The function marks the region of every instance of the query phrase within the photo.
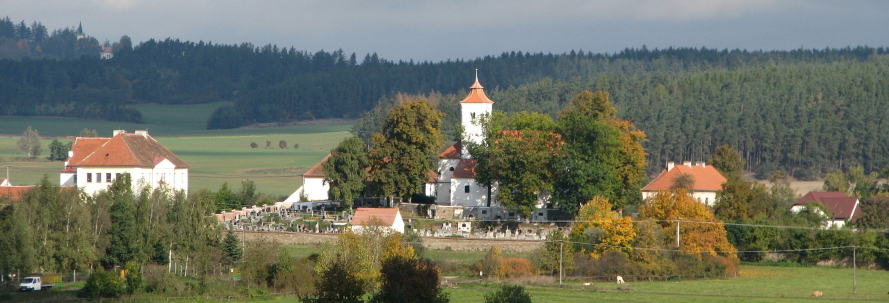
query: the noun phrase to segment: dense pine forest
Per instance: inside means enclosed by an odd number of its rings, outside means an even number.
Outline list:
[[[628,49],[611,55],[576,51],[561,54],[513,52],[473,59],[438,62],[389,61],[371,53],[360,57],[340,50],[311,52],[271,45],[227,45],[171,39],[149,40],[134,46],[128,37],[104,45],[74,29],[48,31],[41,23],[13,23],[8,17],[0,20],[0,115],[74,117],[135,122],[141,122],[141,114],[128,106],[139,103],[185,104],[230,101],[234,106],[219,108],[207,123],[208,128],[233,128],[255,123],[341,117],[361,119],[355,129],[359,133],[373,127],[378,115],[404,94],[428,97],[447,115],[445,128],[453,138],[458,108],[456,102],[463,97],[476,69],[490,97],[497,102],[494,108],[508,112],[533,111],[556,115],[581,89],[608,91],[621,115],[646,132],[649,171],[659,171],[666,161],[707,160],[716,146],[727,143],[741,152],[747,161],[747,169],[763,176],[779,168],[800,179],[815,178],[832,171],[860,164],[868,171],[879,171],[888,165],[889,135],[880,130],[886,126],[886,104],[889,87],[889,49],[881,47],[777,51],[720,50],[704,48]],[[98,58],[103,46],[114,50],[113,59]]]

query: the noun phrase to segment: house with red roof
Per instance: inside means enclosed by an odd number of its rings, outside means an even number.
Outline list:
[[[655,195],[660,191],[674,189],[677,179],[686,178],[690,181],[690,191],[693,197],[700,202],[706,205],[711,206],[715,205],[716,199],[716,193],[722,189],[722,185],[728,180],[722,174],[711,165],[701,162],[694,163],[687,161],[680,165],[675,164],[675,162],[667,162],[666,168],[655,178],[641,189],[644,200]]]
[[[359,232],[369,224],[379,224],[384,227],[400,233],[404,233],[405,224],[398,208],[356,208],[352,219],[350,223],[354,232]]]
[[[794,204],[791,208],[791,212],[798,213],[808,208],[824,216],[826,220],[821,224],[825,228],[841,228],[850,223],[854,223],[862,214],[859,199],[849,196],[844,193],[835,191],[828,192],[810,192],[794,202]],[[820,207],[810,208],[813,204],[819,204]]]
[[[128,133],[123,130],[115,130],[112,137],[76,137],[73,143],[63,170],[60,175],[60,186],[74,186],[91,195],[102,190],[106,190],[111,183],[122,174],[130,174],[134,191],[140,191],[143,187],[156,188],[162,187],[171,190],[188,192],[188,170],[190,165],[159,143],[144,130],[138,130],[133,133]]]

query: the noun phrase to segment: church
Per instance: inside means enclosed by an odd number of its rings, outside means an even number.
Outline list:
[[[425,195],[435,197],[437,206],[460,209],[457,213],[462,213],[462,217],[469,217],[477,219],[517,219],[516,213],[501,206],[496,202],[497,190],[496,184],[490,187],[475,182],[476,168],[476,163],[463,141],[481,144],[484,140],[484,130],[478,118],[491,115],[494,102],[485,94],[484,89],[477,76],[468,94],[460,103],[461,113],[461,124],[463,131],[463,139],[450,146],[438,155],[437,171],[429,173],[430,177],[424,191]],[[323,162],[327,162],[327,157],[303,176],[303,184],[287,201],[297,201],[301,198],[311,200],[327,200],[329,188],[324,180],[325,176],[320,168]],[[545,214],[536,210],[531,219],[532,221]]]

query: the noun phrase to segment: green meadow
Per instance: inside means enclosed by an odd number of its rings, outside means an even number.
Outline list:
[[[145,130],[190,165],[190,191],[206,188],[216,190],[225,182],[237,189],[242,181],[251,180],[255,182],[259,191],[280,198],[289,195],[301,185],[301,175],[322,159],[335,145],[348,136],[353,121],[344,120],[312,121],[290,124],[272,124],[229,130],[205,130],[205,122],[214,109],[227,103],[212,103],[195,105],[169,105],[149,104],[136,106],[143,114],[144,124],[123,123],[94,120],[48,117],[0,117],[0,170],[0,178],[6,178],[6,169],[9,165],[9,177],[14,185],[36,184],[45,174],[54,185],[59,182],[58,174],[64,163],[45,160],[49,153],[48,145],[52,139],[69,140],[69,136],[77,136],[83,128],[94,129],[102,136],[111,136],[113,129]],[[28,126],[38,130],[43,138],[41,158],[25,161],[16,151],[17,136],[21,135]],[[278,148],[281,140],[287,141],[287,149]],[[259,148],[251,148],[252,141],[258,144]],[[266,149],[266,142],[271,142],[270,146]]]

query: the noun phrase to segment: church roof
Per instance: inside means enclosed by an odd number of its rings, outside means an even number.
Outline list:
[[[326,177],[325,173],[323,171],[323,164],[327,162],[331,156],[329,153],[325,158],[314,166],[308,171],[303,175],[304,177],[315,178],[322,178]]]
[[[461,158],[462,143],[463,142],[459,141],[454,144],[450,146],[441,153],[439,154],[439,158],[442,159],[457,159]]]
[[[480,83],[476,77],[475,83],[470,87],[470,91],[466,98],[459,103],[495,103],[487,97],[483,89],[483,87]]]
[[[84,166],[153,167],[164,160],[168,160],[178,168],[186,168],[191,166],[166,148],[145,132],[138,133],[120,133],[111,138],[76,138],[72,147],[73,155],[68,161],[68,168]]]
[[[461,159],[458,164],[454,171],[452,176],[455,178],[474,178],[476,174],[475,170],[477,163],[474,159]]]

